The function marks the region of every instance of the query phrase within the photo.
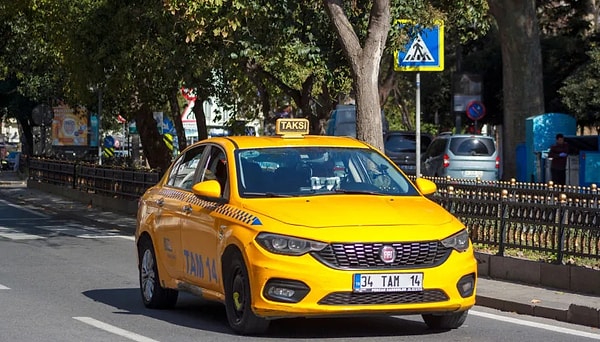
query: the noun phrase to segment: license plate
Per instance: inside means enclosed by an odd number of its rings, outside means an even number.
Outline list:
[[[417,291],[422,291],[423,287],[423,273],[389,273],[385,274],[353,274],[353,292],[394,292]]]
[[[463,171],[463,176],[468,177],[482,177],[483,175],[483,171],[478,171],[466,170],[468,171]]]

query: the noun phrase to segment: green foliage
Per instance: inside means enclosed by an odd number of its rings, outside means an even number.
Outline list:
[[[594,47],[588,52],[589,60],[585,63],[574,73],[565,80],[564,85],[557,91],[562,97],[562,101],[569,110],[571,114],[575,116],[579,125],[600,128],[600,97],[597,96],[600,92],[600,47]]]
[[[47,101],[51,98],[63,98],[72,103],[80,103],[94,111],[98,102],[98,89],[103,91],[103,110],[108,118],[119,113],[126,115],[142,104],[167,112],[167,97],[183,85],[196,88],[200,99],[216,98],[217,104],[236,113],[232,120],[249,119],[268,114],[288,101],[295,102],[296,113],[301,116],[316,116],[323,121],[328,108],[344,96],[352,95],[354,86],[347,59],[327,17],[322,0],[163,0],[136,0],[125,2],[117,0],[38,0],[22,1],[0,0],[0,33],[3,49],[0,55],[0,104],[11,111],[29,111],[16,103]],[[487,0],[400,0],[391,2],[392,24],[398,19],[411,19],[427,26],[440,18],[445,22],[446,71],[421,73],[421,94],[422,126],[433,132],[437,126],[453,126],[451,78],[461,64],[461,70],[483,74],[488,123],[499,123],[502,118],[502,80],[500,52],[488,11]],[[590,62],[581,66],[588,58],[584,53],[594,43],[581,1],[571,0],[564,7],[548,0],[539,2],[540,23],[544,37],[544,56],[547,108],[567,108],[589,125],[599,122],[595,101],[596,52],[590,52]],[[415,100],[414,73],[393,71],[393,52],[403,48],[411,37],[396,25],[391,26],[381,64],[380,87],[389,79],[394,80],[382,106],[393,129],[415,129]],[[341,1],[359,40],[365,40],[373,0]],[[9,100],[16,93],[23,102]]]

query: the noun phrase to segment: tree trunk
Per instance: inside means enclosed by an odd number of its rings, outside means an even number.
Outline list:
[[[502,55],[503,67],[503,81],[504,107],[503,126],[501,143],[502,149],[503,179],[516,178],[516,148],[519,143],[525,142],[525,119],[530,116],[538,115],[544,113],[544,98],[540,39],[535,0],[488,0],[490,12],[494,17],[498,25]]]
[[[343,51],[349,60],[356,94],[357,138],[383,151],[383,141],[380,103],[378,89],[378,81],[380,64],[390,26],[390,0],[374,0],[370,12],[368,32],[363,48],[360,44],[358,37],[343,10],[342,0],[324,0],[326,9],[341,43]]]
[[[21,150],[24,155],[31,156],[33,155],[33,141],[32,126],[30,125],[30,121],[26,118],[22,116],[17,116],[18,121],[20,126],[21,126],[23,135],[20,140],[22,145]]]
[[[208,132],[206,122],[206,118],[203,105],[204,100],[203,100],[198,93],[193,109],[192,110],[196,119],[196,122],[198,134],[198,140],[200,141],[208,138]]]
[[[181,114],[181,109],[179,105],[178,98],[178,90],[171,93],[169,99],[171,110],[171,112],[178,139],[178,148],[180,152],[184,150],[187,146],[187,141],[185,133],[185,130],[183,126]]]
[[[139,132],[141,143],[143,147],[144,155],[150,167],[158,170],[162,173],[166,171],[171,162],[171,153],[164,142],[161,134],[159,134],[156,121],[154,120],[152,111],[145,106],[143,106],[135,111],[135,117],[136,125]]]

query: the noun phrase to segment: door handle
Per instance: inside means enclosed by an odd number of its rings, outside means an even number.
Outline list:
[[[182,211],[186,213],[192,213],[193,210],[191,205],[185,205],[182,207]]]

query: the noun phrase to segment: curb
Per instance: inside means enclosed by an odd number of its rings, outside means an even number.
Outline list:
[[[568,309],[561,309],[534,304],[526,304],[508,300],[477,295],[476,298],[476,305],[497,309],[501,311],[512,312],[519,314],[545,318],[575,324],[593,327],[597,328],[600,327],[600,309],[573,304],[569,305]]]

